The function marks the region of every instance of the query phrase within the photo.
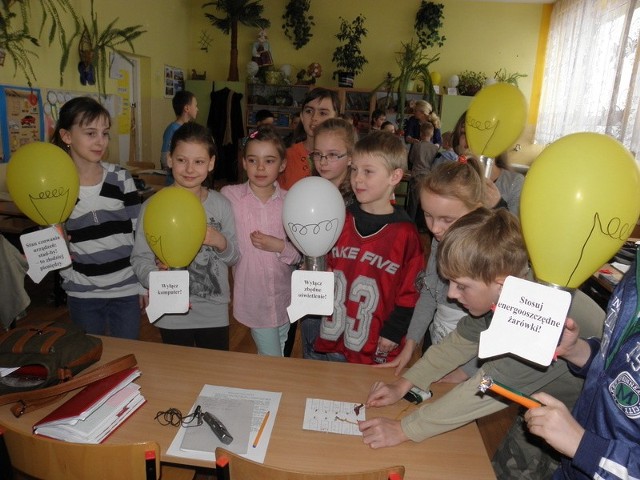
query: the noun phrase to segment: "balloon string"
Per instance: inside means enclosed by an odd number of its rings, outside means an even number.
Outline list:
[[[500,120],[497,120],[496,123],[495,127],[493,130],[491,135],[485,144],[485,145],[482,151],[481,155],[485,155],[485,153],[487,146],[491,141],[493,137],[495,134],[500,122]],[[493,157],[493,156],[494,155],[490,156]]]
[[[626,239],[629,228],[629,224],[622,224],[619,217],[615,217],[611,219],[606,230],[604,229],[598,212],[597,211],[594,215],[591,229],[584,242],[580,250],[580,254],[573,270],[572,271],[566,284],[567,286],[571,281],[572,277],[578,268],[582,260],[587,245],[597,226],[599,226],[600,233],[614,240],[621,240]],[[617,228],[612,232],[610,228],[608,228],[613,226]],[[617,223],[613,221],[617,219]]]

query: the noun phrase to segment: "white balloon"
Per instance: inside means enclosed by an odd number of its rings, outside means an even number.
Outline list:
[[[448,82],[448,86],[451,88],[455,88],[458,86],[459,82],[459,78],[457,75],[453,75],[449,78]]]
[[[329,181],[321,177],[307,177],[295,183],[286,195],[283,207],[283,222],[286,233],[293,244],[305,255],[311,257],[319,257],[327,254],[336,242],[343,228],[345,219],[345,208],[344,201],[337,187]]]

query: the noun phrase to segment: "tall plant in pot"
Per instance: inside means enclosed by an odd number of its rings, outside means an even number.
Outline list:
[[[349,22],[340,16],[341,23],[339,31],[335,36],[341,43],[336,49],[333,54],[332,60],[336,65],[337,69],[333,74],[334,79],[338,77],[339,86],[344,87],[353,87],[353,80],[355,76],[363,71],[363,67],[368,61],[363,54],[361,50],[361,44],[368,31],[364,26],[365,18],[361,13],[354,20]]]

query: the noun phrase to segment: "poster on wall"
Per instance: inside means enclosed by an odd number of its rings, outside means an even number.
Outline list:
[[[165,98],[172,98],[176,92],[184,90],[185,79],[184,78],[184,71],[179,68],[167,65],[166,64],[164,68],[165,72],[164,76],[165,80]]]
[[[21,146],[36,141],[44,141],[44,127],[42,111],[42,101],[40,90],[36,88],[30,88],[0,85],[0,162],[8,162],[12,154]]]
[[[115,95],[107,95],[101,99],[101,96],[97,93],[90,93],[58,89],[48,89],[43,91],[43,100],[44,140],[49,142],[52,137],[59,114],[60,109],[67,101],[80,96],[88,96],[103,104],[110,114],[112,119],[116,117],[116,109],[114,99]]]

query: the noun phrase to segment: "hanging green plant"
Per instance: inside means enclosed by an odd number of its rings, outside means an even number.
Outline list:
[[[15,72],[19,71],[23,73],[30,87],[36,79],[32,63],[32,58],[38,58],[38,53],[31,48],[40,47],[39,39],[46,27],[50,23],[48,34],[48,45],[52,44],[56,38],[61,48],[60,73],[60,84],[62,84],[62,73],[67,64],[71,41],[78,35],[80,28],[79,19],[71,4],[70,0],[40,0],[36,1],[24,0],[2,0],[0,4],[0,50],[4,50],[7,57],[12,60]],[[42,17],[39,29],[38,37],[31,34],[29,26],[32,15],[32,7],[41,9]],[[63,14],[69,14],[74,21],[74,31],[68,40],[67,33],[62,22]]]
[[[422,0],[419,8],[416,14],[414,28],[418,37],[418,42],[422,48],[426,48],[435,46],[442,47],[446,38],[444,35],[440,35],[440,30],[443,26],[444,14],[443,16],[444,5]]]
[[[142,25],[138,25],[122,28],[114,28],[118,18],[109,23],[102,32],[99,31],[97,15],[94,10],[94,0],[91,0],[91,20],[89,24],[83,19],[85,35],[83,35],[84,49],[88,51],[85,58],[80,59],[86,63],[90,63],[95,67],[98,90],[101,95],[106,95],[106,73],[110,65],[109,60],[109,52],[116,53],[116,48],[126,44],[134,53],[133,41],[147,31],[142,29]],[[127,60],[132,61],[118,49],[117,53]]]
[[[310,28],[315,25],[313,16],[308,14],[310,7],[311,0],[290,0],[285,7],[285,12],[282,18],[284,22],[282,26],[286,37],[290,39],[297,50],[306,45],[310,40],[313,35]]]

